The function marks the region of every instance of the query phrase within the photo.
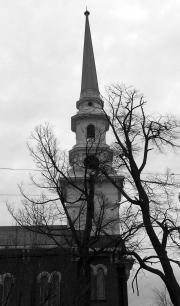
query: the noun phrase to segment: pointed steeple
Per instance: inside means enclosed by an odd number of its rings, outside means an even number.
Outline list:
[[[89,97],[99,97],[99,92],[97,76],[93,49],[90,29],[88,16],[90,13],[86,10],[84,14],[85,14],[86,18],[85,29],[84,44],[83,59],[82,76],[81,87],[81,91],[80,98]]]

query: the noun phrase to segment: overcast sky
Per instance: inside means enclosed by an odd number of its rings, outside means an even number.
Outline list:
[[[180,117],[180,0],[170,0],[115,0],[111,1],[107,0],[75,0],[0,0],[0,148],[0,168],[26,169],[34,167],[31,161],[26,145],[27,140],[35,126],[48,121],[53,125],[62,149],[70,149],[75,142],[75,138],[70,129],[70,117],[76,113],[75,104],[79,97],[81,76],[84,28],[85,19],[83,13],[87,4],[90,14],[90,23],[94,48],[100,91],[104,95],[104,87],[112,83],[123,82],[127,85],[132,85],[144,93],[148,102],[148,109],[155,113],[173,113]],[[13,224],[5,208],[5,201],[15,202],[19,201],[17,184],[27,180],[29,171],[0,169],[0,225]],[[163,155],[159,161],[157,171],[162,172],[168,167],[172,168],[175,174],[180,174],[179,154],[174,157],[170,155]],[[140,299],[136,303],[133,297],[130,305],[140,305]],[[143,300],[142,305],[150,305],[149,300]]]

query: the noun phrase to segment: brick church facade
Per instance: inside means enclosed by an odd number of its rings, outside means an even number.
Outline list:
[[[47,234],[39,228],[37,232],[35,227],[0,227],[0,306],[79,306],[82,292],[82,284],[78,277],[79,269],[79,263],[76,254],[76,245],[68,225],[54,225],[49,227]],[[84,177],[84,171],[80,165],[85,164],[97,163],[97,158],[93,159],[97,150],[96,139],[98,143],[98,157],[100,161],[106,161],[111,168],[113,154],[110,148],[106,143],[106,133],[109,127],[107,120],[103,112],[103,102],[100,97],[93,50],[89,22],[89,12],[85,11],[86,18],[81,91],[80,98],[76,105],[78,111],[71,119],[71,127],[76,136],[76,142],[69,154],[69,160],[71,168],[69,173],[72,183],[77,179],[80,185]],[[104,195],[108,202],[103,221],[111,225],[106,229],[107,235],[103,234],[93,241],[91,246],[92,250],[104,250],[93,257],[90,263],[91,277],[90,285],[91,291],[91,306],[128,306],[127,289],[127,282],[132,263],[131,259],[119,256],[118,247],[114,248],[114,241],[118,241],[119,233],[119,226],[118,222],[119,210],[118,204],[121,196],[114,186],[105,178],[98,183],[95,191]],[[80,206],[67,204],[69,214],[74,223],[79,236],[84,229],[85,216],[81,213],[81,219],[78,218]],[[67,202],[70,203],[79,196],[68,182],[64,187],[67,197]],[[110,176],[122,185],[123,177],[114,173]],[[99,213],[99,202],[95,201],[94,212]],[[90,146],[91,154],[87,157],[87,142]]]
[[[65,241],[60,241],[64,248],[59,248],[55,245],[53,245],[52,240],[43,235],[38,234],[32,231],[26,230],[19,227],[0,227],[1,234],[0,267],[0,305],[15,306],[38,306],[42,305],[49,306],[65,306],[78,305],[79,292],[81,292],[81,284],[77,282],[78,278],[78,263],[73,254],[72,249],[68,248]],[[131,262],[127,260],[119,261],[108,251],[94,259],[91,265],[92,271],[92,288],[94,292],[91,301],[91,306],[108,306],[113,305],[117,306],[121,305],[128,306],[127,297],[127,281],[129,270],[131,267]],[[53,231],[66,231],[66,228],[54,227]],[[102,285],[97,291],[98,281]]]

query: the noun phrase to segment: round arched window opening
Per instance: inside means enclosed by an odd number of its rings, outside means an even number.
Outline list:
[[[96,296],[98,300],[102,300],[105,299],[105,276],[103,268],[99,268],[97,271],[97,293],[96,291],[97,296]]]
[[[95,126],[93,124],[89,124],[87,127],[87,139],[94,139],[95,137]]]
[[[94,170],[94,169],[98,169],[99,165],[99,161],[97,157],[93,155],[89,155],[91,156],[87,156],[84,160],[84,166],[89,169]]]

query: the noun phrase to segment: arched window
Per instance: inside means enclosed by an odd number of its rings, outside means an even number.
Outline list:
[[[50,283],[50,301],[49,306],[59,306],[60,304],[60,288],[61,274],[58,272],[55,271],[51,273],[49,281]]]
[[[97,271],[96,282],[97,285],[96,289],[97,287],[96,296],[97,300],[102,300],[106,298],[105,293],[105,278],[104,269],[100,267],[100,269],[99,267]]]
[[[106,282],[107,268],[105,265],[101,264],[96,264],[98,265],[91,265],[92,271],[92,276],[91,276],[93,281],[91,283],[91,298],[97,300],[105,300],[106,298]]]
[[[14,279],[11,273],[5,273],[7,274],[3,274],[3,280],[2,297],[2,305],[11,306],[13,305],[13,299]]]
[[[49,296],[49,287],[48,283],[49,279],[49,273],[47,272],[41,272],[38,276],[37,280],[39,284],[39,305],[48,306]]]
[[[93,124],[89,124],[87,127],[87,139],[94,139],[95,137],[95,126]]]

